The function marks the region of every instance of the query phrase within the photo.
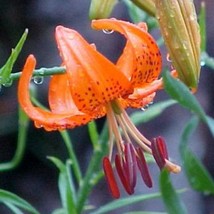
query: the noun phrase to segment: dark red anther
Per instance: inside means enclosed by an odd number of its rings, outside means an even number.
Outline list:
[[[138,155],[136,161],[137,159],[137,164],[140,171],[142,177],[147,187],[148,186],[150,188],[151,188],[153,184],[152,185],[152,180],[150,175],[148,167],[144,156],[143,151],[141,148],[137,148],[136,151]]]
[[[107,181],[109,189],[113,197],[117,199],[120,197],[120,194],[118,186],[116,180],[114,176],[114,173],[112,168],[111,163],[108,157],[104,157],[103,160],[103,166],[105,177]]]
[[[127,193],[131,195],[132,194],[134,193],[134,189],[131,186],[129,181],[127,177],[126,171],[124,170],[123,163],[121,164],[122,161],[121,160],[120,156],[117,154],[116,153],[115,160],[115,164],[118,175]]]
[[[151,146],[152,153],[155,160],[160,169],[163,169],[166,163],[166,159],[168,159],[168,154],[165,142],[163,138],[161,137],[156,137],[158,138],[154,138],[152,143]]]
[[[136,173],[136,156],[134,150],[133,145],[129,143],[127,143],[126,145],[125,143],[125,148],[124,152],[125,156],[125,160],[123,162],[124,170],[126,174],[126,176],[129,182],[131,187],[133,190],[133,192],[136,185],[136,178],[137,180]]]

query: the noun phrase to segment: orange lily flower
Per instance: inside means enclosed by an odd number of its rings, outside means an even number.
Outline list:
[[[110,29],[118,32],[124,35],[127,41],[122,54],[115,65],[97,51],[94,45],[88,44],[82,36],[74,30],[59,26],[56,29],[56,40],[63,63],[66,69],[65,74],[57,75],[53,76],[50,81],[49,92],[49,99],[50,111],[42,109],[33,105],[30,100],[29,89],[29,84],[36,65],[36,60],[32,54],[28,57],[19,82],[18,93],[19,103],[27,114],[35,123],[36,128],[42,127],[49,131],[54,130],[61,130],[86,124],[92,120],[106,115],[109,125],[109,143],[110,147],[109,157],[103,158],[103,166],[110,189],[114,197],[118,199],[119,195],[110,164],[112,156],[113,142],[116,142],[118,153],[115,160],[118,173],[125,188],[129,194],[132,194],[135,186],[135,169],[132,175],[124,173],[124,169],[130,169],[130,164],[132,161],[136,162],[141,172],[145,167],[142,151],[131,146],[131,141],[134,140],[144,151],[154,155],[156,161],[161,168],[165,167],[171,171],[176,173],[180,171],[180,167],[170,162],[164,148],[164,144],[162,140],[155,140],[154,145],[140,133],[131,121],[128,115],[124,109],[128,107],[141,108],[153,101],[156,91],[162,88],[162,80],[157,78],[161,71],[161,57],[159,49],[155,41],[147,31],[145,22],[137,25],[114,19],[92,20],[92,27],[96,29]],[[152,186],[147,172],[144,180],[147,186]],[[122,137],[119,127],[124,131]],[[126,143],[122,140],[125,139]]]

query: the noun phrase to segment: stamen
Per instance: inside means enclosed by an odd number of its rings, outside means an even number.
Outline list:
[[[163,137],[160,136],[156,138],[153,140],[160,141],[159,143],[160,149],[162,152],[166,160],[167,159],[168,160],[169,159],[168,154],[168,153],[165,141]]]
[[[124,167],[124,171],[125,169],[127,173],[126,173],[131,186],[133,190],[136,184],[136,156],[134,150],[133,145],[129,143],[126,144],[125,145],[125,151],[124,149],[125,156]]]
[[[107,113],[107,117],[109,125],[112,129],[112,131],[114,134],[116,141],[117,148],[120,155],[122,152],[121,148],[122,149],[123,149],[123,145],[122,141],[123,142],[119,129],[114,113],[110,104],[107,104],[106,107]]]
[[[122,120],[120,116],[118,116],[120,115],[116,116],[116,118],[119,124],[122,129],[122,132],[125,138],[127,143],[131,143],[131,140],[127,132],[126,126],[125,125]]]
[[[168,171],[176,174],[180,172],[181,171],[181,167],[180,166],[173,163],[167,160],[166,159],[166,163],[165,167]]]
[[[114,176],[113,170],[109,159],[108,157],[104,157],[103,160],[103,166],[105,177],[107,181],[109,189],[112,195],[115,199],[118,199],[120,196],[120,194],[118,186]]]
[[[151,144],[151,142],[145,137],[141,134],[141,133],[136,127],[130,119],[130,118],[127,113],[123,108],[122,111],[122,115],[128,125],[128,127],[130,127],[139,139],[140,139],[145,143],[150,146]]]
[[[125,109],[122,114],[120,116],[121,119],[124,124],[126,124],[126,128],[127,130],[136,142],[141,147],[147,152],[151,154],[152,154],[152,152],[150,148],[151,147],[149,147],[151,143],[151,142],[142,135],[134,125],[125,111]],[[146,145],[147,143],[149,146]]]
[[[166,164],[165,158],[169,159],[166,156],[167,153],[164,151],[167,150],[162,148],[166,148],[165,144],[163,140],[164,139],[158,138],[154,138],[154,139],[151,146],[153,156],[156,162],[160,169],[163,169]]]
[[[108,124],[109,132],[109,145],[108,143],[109,147],[109,158],[111,161],[113,149],[114,140],[114,137],[113,133],[112,128],[109,123],[109,120],[107,120]]]
[[[152,181],[148,168],[143,152],[141,148],[140,147],[136,149],[136,151],[138,155],[136,156],[137,158],[137,164],[140,171],[142,177],[146,185],[150,188],[151,188],[153,184],[152,185]]]
[[[164,139],[161,137],[157,137],[159,138],[154,138],[153,142],[151,146],[153,156],[156,162],[160,169],[166,168],[169,171],[175,173],[179,173],[181,171],[181,167],[173,163],[168,160],[168,155],[166,145]]]
[[[166,164],[166,160],[164,159],[168,159],[168,155],[165,143],[163,138],[159,137],[153,139],[153,143],[151,145],[152,153],[155,160],[160,169],[163,169],[164,168]]]
[[[121,163],[121,159],[119,155],[117,154],[116,153],[115,160],[115,164],[118,175],[127,193],[130,195],[134,193],[134,189],[130,186],[129,180],[127,179],[126,172],[124,169],[124,167]]]

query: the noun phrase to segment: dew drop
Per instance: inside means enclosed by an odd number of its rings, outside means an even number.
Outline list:
[[[103,29],[103,32],[106,34],[112,34],[114,31],[110,29]]]
[[[172,62],[172,59],[171,59],[169,54],[168,53],[166,58],[168,62]]]
[[[148,109],[150,105],[148,104],[141,108],[142,111],[146,111]]]
[[[196,20],[195,16],[191,15],[189,16],[191,17],[189,17],[191,21],[195,21]]]
[[[170,17],[173,18],[176,16],[172,13],[170,13]]]
[[[44,77],[42,76],[37,76],[33,77],[33,79],[34,83],[39,85],[43,83],[44,79]]]
[[[201,60],[200,64],[202,67],[206,65],[204,64],[206,64],[204,60]]]
[[[42,128],[44,126],[42,124],[36,121],[34,123],[36,128]]]
[[[3,83],[2,85],[5,87],[10,87],[12,85],[13,81],[10,79],[8,79],[7,82]]]
[[[183,45],[183,49],[186,50],[187,50],[187,47],[184,43]]]

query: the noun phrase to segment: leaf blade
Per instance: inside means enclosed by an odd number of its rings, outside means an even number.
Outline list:
[[[3,204],[7,205],[10,209],[10,205],[7,204],[11,204],[11,208],[16,207],[20,208],[33,214],[39,214],[39,212],[31,205],[26,201],[20,197],[16,195],[15,194],[5,190],[0,189],[0,202],[5,203]]]
[[[160,176],[159,183],[162,196],[165,206],[169,214],[187,214],[187,212],[186,208],[183,203],[178,196],[174,188],[171,183],[169,173],[167,170],[162,170]]]
[[[198,118],[194,117],[187,123],[187,124],[182,134],[180,146],[180,152],[183,162],[184,169],[188,179],[189,183],[194,190],[207,193],[214,194],[214,182],[211,176],[199,159],[196,158],[196,157],[188,147],[188,143],[190,135],[194,132],[198,125]]]

